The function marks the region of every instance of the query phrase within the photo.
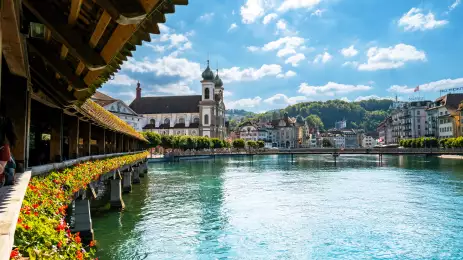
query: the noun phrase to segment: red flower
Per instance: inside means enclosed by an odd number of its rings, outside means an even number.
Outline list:
[[[62,242],[60,240],[57,245],[58,248],[61,248],[62,246]]]
[[[95,246],[96,242],[94,240],[90,241],[89,247],[90,246],[91,247]]]
[[[34,212],[34,214],[37,218],[39,214],[38,213],[38,212]]]
[[[15,248],[15,249],[11,251],[10,255],[10,259],[13,259],[19,256],[19,253],[18,248]]]
[[[83,259],[83,255],[81,251],[77,251],[77,256],[76,254],[77,259],[82,260]]]
[[[37,204],[33,204],[32,208],[33,207],[35,209],[36,209],[40,206]]]
[[[31,227],[26,224],[25,225],[24,223],[23,228],[27,230],[31,229]]]
[[[17,222],[18,224],[22,223],[22,219],[20,218],[19,217]]]
[[[78,231],[75,236],[74,241],[77,243],[81,243],[80,233]]]

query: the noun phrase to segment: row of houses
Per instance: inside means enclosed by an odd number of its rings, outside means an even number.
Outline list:
[[[382,144],[398,144],[402,139],[406,139],[424,137],[431,137],[442,138],[457,137],[462,135],[461,121],[463,94],[448,94],[433,101],[395,102],[392,107],[391,115],[379,124],[377,128],[379,139]]]
[[[283,118],[273,120],[269,122],[246,122],[242,124],[237,131],[230,133],[230,139],[240,138],[246,141],[264,141],[267,148],[273,147],[280,148],[297,148],[320,147],[352,148],[365,147],[372,147],[376,145],[377,133],[366,133],[362,130],[346,129],[333,129],[320,133],[318,129],[309,127],[306,123],[298,123],[296,118],[292,118],[285,114]]]

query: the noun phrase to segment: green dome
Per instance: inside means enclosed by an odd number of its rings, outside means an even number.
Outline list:
[[[219,76],[218,71],[217,72],[215,79],[214,78],[215,83],[215,87],[222,87],[223,85],[223,83]]]
[[[202,76],[203,80],[212,81],[214,80],[214,74],[210,68],[209,65],[209,60],[208,63],[206,70],[202,73]]]

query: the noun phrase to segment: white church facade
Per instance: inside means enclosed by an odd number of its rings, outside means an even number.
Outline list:
[[[143,131],[150,131],[168,135],[182,135],[203,136],[224,139],[226,134],[225,121],[225,107],[223,99],[223,83],[218,74],[214,75],[213,71],[210,69],[208,60],[207,68],[202,74],[202,91],[201,95],[176,96],[164,96],[142,97],[140,84],[137,84],[136,95],[136,99],[129,105],[130,109],[143,118],[142,127]]]

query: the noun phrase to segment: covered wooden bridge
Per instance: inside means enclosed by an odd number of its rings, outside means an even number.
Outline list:
[[[127,124],[89,99],[96,90],[119,70],[123,62],[145,41],[150,41],[152,36],[160,33],[158,23],[166,23],[166,14],[173,14],[177,5],[187,5],[189,0],[0,0],[0,36],[1,56],[0,95],[0,116],[11,119],[18,139],[11,151],[17,163],[17,172],[21,174],[18,183],[27,183],[30,175],[35,172],[39,175],[43,170],[69,165],[68,160],[95,155],[121,154],[142,150],[146,142],[145,138]],[[12,245],[15,225],[21,201],[6,200],[10,197],[5,187],[0,189],[0,252]],[[15,192],[25,191],[18,188]],[[0,253],[0,260],[4,259]]]

